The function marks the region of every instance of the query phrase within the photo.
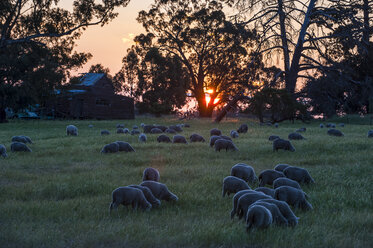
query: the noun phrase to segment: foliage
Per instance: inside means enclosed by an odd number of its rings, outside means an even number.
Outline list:
[[[171,56],[162,56],[157,48],[151,48],[142,59],[138,73],[138,83],[135,95],[141,97],[141,100],[136,105],[141,113],[152,113],[158,116],[162,114],[171,114],[176,108],[180,108],[185,104],[186,98],[186,90],[188,82],[185,71],[182,66],[179,60]]]
[[[83,65],[91,56],[90,54],[73,52],[75,42],[81,35],[83,30],[92,25],[104,25],[116,17],[115,7],[128,5],[129,0],[106,0],[101,2],[77,0],[73,2],[73,10],[69,11],[59,7],[58,1],[44,0],[33,1],[29,0],[2,0],[0,4],[0,87],[0,122],[4,121],[2,113],[6,107],[23,107],[37,102],[43,105],[53,89],[62,83],[69,75],[69,69]]]
[[[289,92],[285,89],[267,88],[263,88],[262,90],[257,92],[254,96],[250,102],[248,110],[253,113],[259,118],[260,122],[263,122],[265,115],[270,115],[270,119],[272,123],[279,122],[286,120],[293,120],[298,117],[304,121],[307,115],[306,106],[301,103],[296,101]]]
[[[214,103],[215,98],[226,99],[234,92],[238,92],[239,84],[248,84],[253,76],[255,66],[262,62],[253,59],[251,48],[254,42],[255,33],[241,25],[236,24],[228,20],[223,11],[223,5],[214,0],[190,1],[161,1],[157,0],[148,11],[141,11],[137,19],[146,29],[147,33],[139,36],[137,40],[143,46],[150,42],[165,56],[171,55],[182,63],[187,72],[189,83],[189,89],[197,100],[200,117],[210,117],[218,103]],[[205,101],[205,90],[212,90],[210,104]]]
[[[293,141],[297,151],[293,153],[282,151],[274,153],[267,137],[274,134],[284,137],[305,124],[284,122],[276,129],[259,125],[246,119],[226,119],[218,125],[224,134],[237,129],[241,123],[249,124],[249,133],[240,135],[234,142],[240,150],[236,152],[214,152],[206,143],[174,144],[156,143],[156,135],[148,135],[148,143],[139,143],[136,136],[115,134],[117,121],[14,121],[1,127],[0,138],[9,151],[11,137],[15,134],[29,135],[34,142],[31,146],[32,153],[8,153],[9,157],[1,160],[0,227],[0,242],[2,247],[187,247],[284,247],[337,247],[370,247],[372,243],[373,224],[373,193],[372,140],[365,138],[369,125],[347,125],[342,129],[346,136],[342,138],[328,136],[325,129],[319,129],[319,121],[307,125],[306,141]],[[237,163],[244,163],[252,165],[258,175],[263,170],[273,168],[276,164],[284,162],[308,169],[315,180],[315,185],[301,185],[314,209],[308,212],[296,211],[296,215],[300,217],[299,224],[293,228],[273,226],[265,230],[257,230],[247,233],[244,224],[236,219],[231,221],[232,197],[221,197],[222,179],[229,175],[231,166]],[[143,169],[151,166],[159,169],[161,181],[181,199],[176,203],[162,202],[161,206],[148,212],[136,211],[121,206],[110,217],[108,211],[112,192],[116,187],[141,183]],[[195,132],[206,138],[210,136],[209,130],[217,126],[209,120],[194,119],[187,122],[192,127],[184,129],[183,136],[188,137]],[[135,149],[137,153],[100,154],[101,147],[115,140],[126,139]],[[179,123],[176,119],[162,118],[140,118],[123,122],[128,127],[142,123],[154,123],[172,125]],[[67,137],[64,130],[69,123],[79,127],[79,137]],[[105,137],[98,135],[101,129],[108,129],[113,135]],[[249,186],[255,189],[258,184],[254,183]],[[95,128],[87,128],[90,123]]]
[[[324,40],[326,60],[330,65],[329,69],[325,68],[319,71],[320,76],[307,82],[304,91],[311,100],[313,107],[313,111],[317,114],[323,113],[327,116],[331,116],[335,114],[352,113],[366,114],[372,112],[371,108],[373,101],[373,74],[371,69],[373,65],[373,43],[369,42],[372,33],[371,31],[372,19],[368,17],[373,11],[371,5],[368,0],[352,1],[348,1],[342,0],[330,7],[334,9],[333,16],[333,21],[328,23],[335,27],[329,36],[333,37],[325,41]]]

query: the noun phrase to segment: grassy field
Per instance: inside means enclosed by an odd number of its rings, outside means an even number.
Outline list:
[[[157,144],[155,135],[148,135],[148,143],[140,144],[135,136],[114,133],[116,123],[123,123],[128,127],[142,123],[172,124],[181,123],[175,119],[149,119],[125,121],[13,121],[7,124],[1,124],[0,143],[7,147],[9,158],[0,158],[0,247],[223,247],[373,247],[373,139],[367,139],[367,132],[373,126],[348,124],[341,129],[346,137],[331,137],[326,134],[327,129],[319,129],[319,121],[309,124],[282,122],[279,128],[259,125],[246,119],[225,121],[215,125],[209,120],[187,120],[191,127],[185,128],[182,134],[188,138],[194,131],[209,139],[209,129],[216,127],[228,136],[230,130],[235,129],[242,123],[248,123],[249,131],[235,140],[239,152],[216,152],[205,143],[175,144]],[[244,223],[230,219],[231,197],[221,198],[222,179],[230,174],[230,168],[239,161],[254,166],[257,175],[263,170],[272,168],[278,163],[286,163],[307,168],[317,183],[303,188],[315,210],[309,212],[295,211],[300,218],[299,225],[294,228],[272,226],[268,229],[246,233]],[[111,217],[108,210],[112,192],[116,187],[141,183],[142,171],[147,167],[155,167],[161,172],[161,181],[180,198],[176,203],[163,202],[160,207],[149,212],[135,211],[121,207]],[[296,149],[294,153],[283,151],[273,152],[271,142],[267,141],[268,136],[274,134],[284,137],[301,126],[307,127],[306,140],[293,142]],[[10,153],[10,140],[13,135],[28,135],[35,142],[30,146],[32,153]],[[99,154],[103,145],[118,140],[128,141],[135,149],[137,153]],[[65,126],[72,123],[79,128],[79,137],[66,137]],[[100,129],[109,129],[113,134],[104,137],[100,135]],[[92,123],[94,128],[87,128]]]

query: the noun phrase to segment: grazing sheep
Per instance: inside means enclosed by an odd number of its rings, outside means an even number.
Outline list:
[[[137,125],[133,125],[132,129],[139,129]]]
[[[133,129],[130,134],[133,135],[141,134],[140,133],[140,131],[136,129]]]
[[[142,191],[146,199],[150,204],[151,202],[152,207],[155,206],[160,206],[161,204],[160,200],[157,199],[152,193],[149,188],[145,187],[146,186],[134,185],[130,185],[127,187],[130,187],[138,189]]]
[[[342,137],[340,136],[344,136],[344,134],[339,130],[332,128],[333,129],[329,129],[327,132],[328,135]]]
[[[4,157],[5,158],[8,156],[6,151],[6,147],[4,145],[0,144],[0,155]]]
[[[273,220],[272,214],[271,213],[266,207],[259,205],[253,205],[248,209],[246,219],[246,230],[247,232],[252,228],[260,229],[267,228],[272,224]]]
[[[169,129],[172,129],[176,131],[177,132],[182,132],[183,131],[181,127],[178,125],[173,125],[169,126]]]
[[[91,124],[88,125],[89,128],[93,128],[94,126]]]
[[[214,145],[215,151],[219,151],[219,153],[221,149],[225,149],[226,151],[230,150],[234,151],[238,151],[238,149],[234,144],[232,141],[224,139],[218,139],[215,143]]]
[[[160,129],[158,128],[157,128],[152,128],[150,132],[150,133],[155,134],[159,134],[164,132]]]
[[[144,144],[147,140],[147,136],[143,133],[139,135],[138,139],[140,142],[144,142]]]
[[[346,125],[344,123],[340,123],[339,125],[340,127],[344,127]]]
[[[216,141],[217,140],[221,138],[220,136],[214,136],[216,135],[210,137],[210,142],[209,140],[210,147],[213,147]]]
[[[335,128],[336,125],[332,123],[327,123],[326,126],[328,128]]]
[[[123,128],[117,128],[117,129],[116,133],[120,134],[121,133],[125,133]]]
[[[373,130],[369,130],[367,134],[368,139],[369,138],[373,138]]]
[[[32,152],[32,151],[25,143],[19,142],[12,142],[11,145],[11,151],[14,152]]]
[[[233,219],[237,212],[237,205],[239,198],[243,195],[247,193],[255,193],[264,194],[261,192],[256,192],[250,189],[245,189],[247,190],[241,190],[236,193],[235,194],[233,197],[232,201],[233,203],[233,207],[231,213],[231,219]]]
[[[282,186],[276,189],[275,190],[275,199],[287,202],[290,205],[295,207],[296,208],[300,208],[304,210],[309,210],[313,209],[312,205],[306,200],[307,195],[301,190],[288,186]]]
[[[298,224],[298,221],[299,219],[294,213],[286,202],[277,200],[275,199],[262,199],[257,201],[258,202],[266,202],[274,204],[278,207],[283,216],[287,219],[289,225],[294,226]]]
[[[279,139],[274,140],[273,143],[273,151],[276,151],[280,149],[287,150],[294,152],[295,152],[295,148],[294,147],[291,143],[290,141],[279,138]]]
[[[238,133],[247,133],[248,131],[248,125],[246,124],[241,124],[239,128],[237,130]]]
[[[280,137],[276,135],[273,135],[269,136],[268,140],[271,141],[273,141],[280,138]]]
[[[172,143],[182,143],[187,144],[187,141],[185,137],[181,135],[175,135],[174,134]]]
[[[128,128],[124,128],[123,131],[125,134],[129,133],[129,129]]]
[[[239,136],[238,132],[234,130],[231,130],[230,135],[232,138],[238,138]]]
[[[11,142],[17,142],[26,143],[24,144],[28,143],[27,139],[25,137],[21,136],[13,136],[11,140]]]
[[[117,141],[113,143],[116,143],[119,147],[119,151],[131,152],[135,152],[134,148],[127,142],[121,141]]]
[[[166,143],[170,143],[171,141],[171,139],[167,136],[163,134],[159,136],[158,136],[157,140],[160,144],[162,142]]]
[[[257,192],[253,193],[247,193],[243,195],[238,199],[237,206],[237,214],[239,219],[243,219],[241,218],[247,216],[247,211],[250,205],[257,201],[257,200],[264,199],[271,199],[273,198],[269,196],[261,193],[260,192]]]
[[[107,130],[101,130],[101,132],[100,132],[102,136],[105,135],[110,135],[110,132]]]
[[[150,133],[151,131],[154,127],[154,125],[147,125],[143,126],[143,132],[146,133]]]
[[[286,177],[295,181],[299,183],[303,183],[307,184],[311,183],[315,183],[314,179],[312,178],[310,174],[306,169],[297,167],[295,166],[291,166],[287,168],[283,171],[283,172]]]
[[[144,181],[148,181],[147,180],[159,182],[160,178],[160,174],[158,170],[154,168],[149,167],[147,168],[143,171],[143,176],[142,180]]]
[[[282,172],[284,172],[282,171],[289,167],[291,166],[287,164],[277,164],[274,168],[274,170]]]
[[[142,123],[139,125],[143,128],[145,125],[146,124]]]
[[[205,142],[205,139],[200,135],[195,133],[191,135],[190,138],[190,142]]]
[[[231,141],[233,140],[229,137],[224,135],[220,135],[220,138]]]
[[[255,228],[259,229],[263,228],[267,228],[272,224],[273,220],[271,213],[266,207],[259,205],[253,205],[253,206],[249,208],[247,212],[246,223],[246,231],[248,232],[251,228]]]
[[[66,131],[67,135],[77,136],[78,134],[78,128],[76,126],[72,125],[68,125],[66,128]]]
[[[224,178],[223,183],[222,196],[224,197],[226,193],[228,196],[232,193],[236,193],[239,191],[247,189],[250,189],[249,185],[243,180],[237,177],[232,176],[228,176]]]
[[[33,143],[30,137],[22,135],[19,137],[24,137],[22,138],[26,139],[27,142],[25,143],[28,143],[33,144]]]
[[[131,187],[119,187],[112,192],[112,202],[110,205],[110,214],[113,209],[117,209],[120,204],[125,205],[123,206],[132,205],[132,209],[136,209],[139,207],[144,210],[150,210],[152,206],[146,199],[142,191],[139,189]]]
[[[158,182],[152,181],[144,181],[139,185],[147,187],[150,189],[154,196],[160,200],[173,201],[178,201],[178,197],[174,194],[169,191],[166,185]]]
[[[292,133],[291,132],[288,136],[288,139],[293,140],[300,140],[305,139],[302,135],[296,132]]]
[[[306,128],[304,127],[298,129],[294,132],[306,132]]]
[[[274,124],[275,128],[278,128],[280,126],[278,125],[280,124],[276,123]]]
[[[242,179],[247,182],[252,183],[258,179],[256,176],[254,169],[250,166],[242,163],[238,163],[231,168],[231,176],[234,176]]]
[[[258,205],[262,206],[266,208],[271,212],[273,220],[273,224],[274,223],[278,225],[283,225],[287,226],[288,225],[288,221],[287,220],[283,215],[279,209],[278,206],[272,203],[270,203],[262,201],[258,200],[260,201],[257,201],[250,206],[250,208],[253,206]]]
[[[273,183],[273,188],[275,189],[282,186],[288,186],[293,187],[299,189],[301,189],[301,187],[298,182],[288,178],[284,177],[280,178],[277,178]]]
[[[218,128],[214,128],[210,130],[210,136],[218,136],[222,135],[222,134],[221,130],[217,129]]]
[[[319,126],[320,128],[324,128],[324,124],[321,123]]]
[[[165,133],[176,134],[177,132],[173,129],[167,128],[165,131]]]
[[[122,129],[126,126],[123,124],[117,124],[116,127],[117,129],[122,128]]]
[[[101,153],[115,153],[119,151],[119,144],[118,146],[117,142],[113,142],[113,143],[108,144],[103,147],[101,151]]]
[[[272,197],[273,199],[274,197],[274,189],[269,188],[265,187],[259,187],[255,189],[255,191],[264,193],[265,194]]]
[[[163,132],[165,132],[167,129],[167,127],[162,125],[155,125],[154,127],[159,129]]]
[[[266,185],[266,184],[271,185],[272,185],[274,180],[281,177],[285,177],[285,175],[281,172],[274,170],[268,169],[263,171],[262,171],[259,176],[259,187],[262,187]]]

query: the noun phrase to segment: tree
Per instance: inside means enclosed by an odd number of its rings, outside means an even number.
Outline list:
[[[292,95],[295,93],[297,84],[299,78],[311,78],[305,73],[312,73],[312,70],[324,67],[324,63],[326,59],[324,52],[320,46],[320,41],[330,38],[332,36],[325,34],[332,28],[327,21],[333,19],[332,15],[336,10],[325,5],[323,1],[311,0],[304,1],[296,0],[268,0],[262,1],[246,0],[230,1],[234,2],[245,19],[244,23],[250,26],[255,27],[259,35],[259,41],[258,52],[266,56],[271,60],[275,59],[275,55],[283,60],[281,62],[282,71],[275,76],[274,80],[284,80],[286,90]]]
[[[58,7],[58,1],[44,0],[1,0],[0,6],[0,122],[4,122],[5,107],[10,106],[14,107],[18,105],[23,107],[35,102],[44,101],[56,85],[61,84],[69,74],[68,70],[82,65],[90,58],[90,54],[73,52],[75,42],[88,26],[106,24],[118,15],[113,11],[115,7],[128,5],[129,0],[106,0],[102,2],[74,0],[74,9],[70,11]]]
[[[372,35],[371,27],[373,21],[370,17],[373,1],[363,0],[356,1],[346,0],[332,1],[331,8],[335,9],[333,16],[328,25],[333,27],[330,35],[330,39],[323,41],[328,62],[333,65],[331,70],[323,70],[319,71],[320,76],[307,82],[304,91],[311,100],[313,111],[317,114],[321,113],[327,116],[331,116],[337,113],[356,113],[365,114],[371,112],[370,107],[373,100],[373,73],[371,69],[373,65],[373,44],[369,41]]]
[[[123,59],[123,65],[121,69],[114,78],[118,79],[119,77],[125,86],[125,90],[131,94],[137,101],[136,105],[141,113],[152,113],[159,117],[162,114],[171,114],[176,108],[180,108],[185,104],[186,98],[186,90],[188,82],[187,74],[180,61],[171,55],[163,56],[157,48],[152,46],[151,40],[146,39],[146,37],[141,36],[134,38],[138,45],[133,47],[127,51],[127,55]],[[144,42],[145,38],[148,42]],[[136,82],[136,88],[134,85]]]
[[[179,60],[186,69],[190,84],[190,90],[197,101],[200,117],[211,117],[213,109],[220,103],[218,99],[226,100],[232,91],[237,92],[240,84],[247,83],[249,59],[251,54],[250,48],[255,37],[254,33],[241,25],[237,25],[226,19],[222,4],[212,0],[190,1],[175,0],[171,1],[156,0],[149,11],[141,11],[137,19],[144,27],[148,33],[139,37],[154,40],[153,44],[159,51],[167,56],[172,55],[175,59]],[[206,101],[205,92],[209,90],[210,102]],[[145,40],[138,39],[139,43]]]
[[[139,68],[139,59],[137,54],[134,48],[133,47],[127,50],[127,54],[122,60],[123,65],[119,72],[115,75],[114,80],[116,87],[120,91],[125,92],[129,92],[129,97],[134,97],[135,87],[136,83],[137,83],[136,79]]]

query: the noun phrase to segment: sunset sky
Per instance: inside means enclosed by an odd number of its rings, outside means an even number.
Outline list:
[[[77,42],[77,46],[76,51],[83,52],[89,52],[94,56],[84,67],[73,73],[79,73],[86,72],[92,64],[100,63],[104,66],[110,68],[110,74],[113,75],[118,72],[121,67],[121,61],[125,54],[127,49],[131,46],[132,38],[136,35],[145,31],[136,20],[139,11],[148,9],[154,0],[131,0],[128,6],[124,8],[116,8],[120,15],[111,22],[103,27],[99,26],[93,26],[84,31],[83,35]],[[59,5],[64,8],[68,9],[72,9],[73,0],[61,0]]]

